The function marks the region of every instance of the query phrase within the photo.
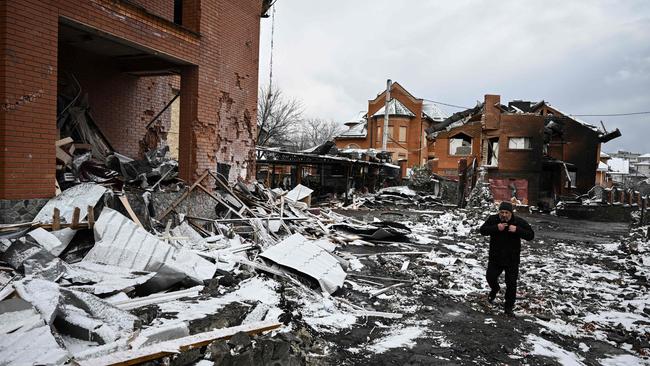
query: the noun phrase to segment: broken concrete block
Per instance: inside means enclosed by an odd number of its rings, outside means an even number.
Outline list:
[[[339,262],[328,252],[312,241],[308,240],[300,234],[296,233],[286,238],[281,242],[275,245],[270,247],[259,255],[281,265],[288,267],[303,273],[317,280],[323,290],[331,294],[343,285],[346,275]]]
[[[156,272],[155,276],[147,283],[147,287],[152,291],[165,289],[179,282],[184,281],[194,284],[202,284],[203,280],[212,279],[216,270],[216,265],[192,252],[184,249],[177,249],[163,242],[118,212],[105,207],[94,227],[96,244],[82,261],[117,266],[142,271]]]

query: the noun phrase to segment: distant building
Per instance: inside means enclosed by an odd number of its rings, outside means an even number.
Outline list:
[[[486,95],[483,102],[473,108],[455,114],[427,130],[428,136],[433,143],[432,170],[438,174],[450,177],[457,176],[458,159],[465,158],[471,166],[486,166],[495,200],[508,200],[514,198],[526,204],[540,204],[553,205],[561,196],[586,192],[594,186],[600,161],[600,144],[620,136],[619,130],[606,134],[596,127],[569,115],[545,102],[513,101],[506,106],[501,104],[499,95]]]
[[[393,82],[390,91],[390,100],[388,104],[388,112],[386,112],[385,100],[386,91],[384,90],[373,99],[368,101],[367,110],[352,118],[344,124],[349,128],[334,139],[338,149],[381,149],[382,145],[384,118],[388,114],[388,132],[387,151],[391,153],[393,162],[399,163],[402,168],[402,175],[405,177],[409,168],[421,165],[425,165],[430,157],[430,146],[425,134],[425,129],[447,118],[447,114],[435,103],[414,97],[398,83]]]

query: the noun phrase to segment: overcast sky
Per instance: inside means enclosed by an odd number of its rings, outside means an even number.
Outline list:
[[[536,101],[544,100],[568,114],[605,114],[650,111],[650,0],[531,1],[511,0],[492,1],[354,0],[276,0],[273,64],[273,82],[286,94],[302,100],[307,116],[343,122],[368,107],[367,102],[383,90],[388,78],[398,82],[416,97],[472,108],[486,94],[500,94],[502,103],[517,99]],[[593,124],[603,121],[608,130],[619,128],[624,136],[604,144],[603,150],[609,152],[621,149],[650,153],[650,114],[623,117],[579,117]],[[268,85],[271,23],[269,19],[262,19],[260,51],[260,85]],[[461,109],[442,106],[450,114]]]

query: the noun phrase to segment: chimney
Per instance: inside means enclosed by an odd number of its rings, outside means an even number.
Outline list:
[[[484,98],[484,102],[483,125],[485,129],[498,129],[500,125],[501,116],[501,112],[498,106],[500,103],[500,95],[494,95],[486,94]]]

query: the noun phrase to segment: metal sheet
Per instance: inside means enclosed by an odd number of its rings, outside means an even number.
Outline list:
[[[67,244],[64,245],[59,238],[46,230],[42,228],[38,228],[28,233],[33,239],[45,249],[55,256],[59,256],[66,248]]]
[[[279,264],[293,269],[303,273],[317,280],[323,290],[331,294],[343,285],[346,275],[345,271],[341,268],[340,263],[328,252],[312,241],[308,240],[300,234],[296,233],[288,237],[279,243],[269,248],[259,255]]]
[[[64,277],[75,285],[67,287],[86,292],[90,292],[96,295],[111,294],[143,284],[156,275],[155,273],[143,271],[134,271],[125,268],[108,265],[99,264],[86,261],[81,262],[70,265]]]
[[[67,351],[59,346],[52,334],[49,326],[44,325],[25,332],[6,336],[0,337],[0,359],[3,365],[60,365],[65,363],[69,358]]]
[[[53,198],[42,208],[36,216],[33,221],[44,223],[51,223],[55,207],[59,209],[62,222],[71,223],[75,206],[80,208],[80,221],[86,218],[88,206],[95,206],[107,189],[102,186],[92,183],[82,183],[63,191],[60,195]]]
[[[286,196],[287,199],[296,202],[304,199],[309,196],[313,193],[313,190],[307,187],[300,184],[299,184],[289,192]]]
[[[154,291],[165,289],[178,282],[185,280],[197,284],[202,284],[203,280],[212,279],[216,270],[216,265],[192,252],[184,249],[177,249],[163,242],[153,235],[149,233],[118,212],[105,207],[94,227],[96,244],[90,251],[83,260],[97,263],[117,266],[142,271],[156,272],[156,276],[149,281],[150,289]]]

